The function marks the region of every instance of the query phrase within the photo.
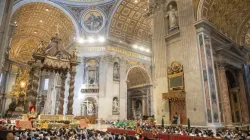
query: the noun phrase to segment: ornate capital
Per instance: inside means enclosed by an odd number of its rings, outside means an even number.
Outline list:
[[[121,58],[120,61],[120,65],[123,66],[127,66],[127,60],[123,58]]]
[[[105,63],[106,62],[111,62],[109,63],[113,62],[113,58],[112,55],[105,55],[104,58]]]
[[[223,61],[219,61],[217,62],[218,66],[219,69],[224,69],[225,68],[227,64]]]

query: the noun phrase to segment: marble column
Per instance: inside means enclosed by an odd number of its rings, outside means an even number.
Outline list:
[[[151,104],[152,100],[151,99],[151,94],[150,90],[151,86],[149,88],[148,86],[146,93],[147,91],[147,106],[148,104],[147,109],[147,115],[150,116],[151,114],[151,106],[152,108]]]
[[[76,66],[72,66],[71,68],[70,75],[70,84],[69,91],[68,100],[67,111],[67,115],[73,115],[73,110],[74,96],[74,88],[75,80],[76,70]]]
[[[61,85],[60,93],[59,102],[58,113],[59,115],[63,115],[64,107],[64,102],[65,94],[64,96],[65,92],[65,84],[67,76],[67,73],[62,73],[61,76],[61,82],[60,87]]]
[[[148,115],[148,111],[147,110],[148,106],[147,97],[143,97],[144,106],[143,107],[143,115],[147,115],[146,116]]]
[[[207,123],[212,126],[219,126],[221,125],[220,112],[218,103],[219,103],[218,99],[217,84],[216,85],[215,71],[214,64],[213,51],[210,33],[206,26],[197,29],[198,35],[199,46],[200,62],[202,67],[203,81],[203,90],[204,98]]]
[[[224,118],[223,121],[224,119],[224,124],[228,126],[231,126],[232,124],[232,116],[230,102],[229,92],[228,87],[226,74],[225,67],[226,64],[224,62],[220,62],[218,63],[219,71],[219,79],[218,77],[219,81],[220,89],[221,98],[222,110]]]
[[[237,77],[239,85],[240,91],[240,101],[242,116],[242,122],[245,123],[249,123],[249,117],[248,106],[246,92],[245,88],[245,84],[243,76],[243,71],[241,70],[240,69],[237,73]]]

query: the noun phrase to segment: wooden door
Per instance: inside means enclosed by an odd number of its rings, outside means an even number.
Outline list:
[[[185,99],[184,101],[180,101],[178,100],[176,101],[170,101],[170,121],[172,124],[173,116],[175,115],[176,111],[177,113],[180,117],[180,124],[187,124],[186,108]]]

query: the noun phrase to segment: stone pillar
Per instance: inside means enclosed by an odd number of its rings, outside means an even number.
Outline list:
[[[147,97],[145,97],[143,98],[144,104],[144,108],[143,106],[144,111],[143,115],[146,115],[147,117],[148,113],[147,109],[149,105],[147,101]]]
[[[5,58],[6,56],[5,52],[9,45],[9,40],[10,36],[9,32],[11,32],[10,29],[10,22],[12,9],[14,1],[15,0],[1,0],[0,3],[0,71],[1,71],[4,65]]]
[[[221,125],[220,112],[219,107],[217,87],[215,75],[213,52],[212,46],[210,33],[206,26],[205,27],[201,27],[197,29],[199,45],[198,45],[202,70],[203,77],[202,81],[203,85],[203,90],[204,98],[207,123],[213,126],[216,126]]]
[[[228,87],[226,74],[225,67],[226,64],[224,62],[220,62],[218,63],[219,71],[219,79],[218,77],[219,81],[220,89],[221,98],[222,110],[224,118],[223,121],[224,119],[224,124],[228,126],[231,126],[232,124],[232,116],[230,102],[229,92]]]
[[[59,115],[63,115],[64,107],[64,102],[65,94],[64,96],[65,92],[65,82],[67,77],[67,73],[62,73],[61,76],[61,83],[60,87],[61,85],[60,93],[59,102],[58,113]]]
[[[0,87],[1,91],[0,90],[1,101],[0,114],[4,114],[5,105],[6,99],[6,93],[7,83],[9,75],[9,71],[3,71],[2,74],[2,81],[0,81],[0,82],[2,86]]]
[[[98,118],[99,119],[112,119],[112,110],[113,92],[113,59],[112,55],[106,55],[104,56],[103,57],[100,66],[100,83],[99,100]],[[121,104],[120,102],[119,104]]]
[[[119,87],[120,91],[120,97],[119,101],[120,99],[119,108],[120,113],[119,117],[121,117],[118,119],[123,120],[125,118],[127,118],[127,84],[126,79],[127,81],[126,72],[127,65],[126,63],[127,61],[123,59],[121,59],[120,62],[120,89]]]
[[[147,88],[147,115],[150,116],[151,114],[152,105],[151,104],[152,100],[150,99],[152,98],[151,95],[151,91],[150,93],[151,89],[150,91],[151,87],[151,86]]]
[[[70,75],[70,84],[69,91],[68,100],[67,111],[67,115],[73,115],[73,109],[74,95],[74,88],[75,80],[76,70],[76,66],[72,66],[71,68]]]
[[[245,123],[249,123],[249,117],[248,106],[246,93],[245,88],[245,84],[243,76],[243,71],[241,70],[240,69],[237,73],[237,77],[239,85],[240,91],[240,97],[239,95],[240,99],[241,110],[242,116],[242,122]]]

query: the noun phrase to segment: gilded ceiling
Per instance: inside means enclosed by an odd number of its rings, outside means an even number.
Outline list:
[[[109,36],[116,39],[123,41],[127,43],[141,43],[150,46],[151,42],[151,36],[152,19],[150,19],[144,16],[146,12],[148,4],[147,0],[122,0],[115,13],[114,13],[109,31]]]
[[[248,14],[250,13],[250,1],[248,0],[204,0],[201,13],[202,18],[205,18],[215,25],[218,30],[223,33],[230,38],[239,43],[239,40],[237,36],[241,36],[241,37],[245,38],[245,34],[243,37],[241,34],[241,29],[245,20],[248,18]],[[241,43],[241,45],[245,45],[244,43]],[[250,43],[247,45],[250,46]]]
[[[48,4],[42,3],[29,3],[16,10],[11,21],[12,23],[17,22],[17,27],[14,32],[13,40],[11,45],[10,58],[11,59],[16,61],[25,62],[30,59],[33,51],[39,45],[41,41],[48,43],[53,35],[57,32],[59,32],[59,36],[62,40],[62,46],[67,46],[70,41],[75,37],[75,30],[73,25],[69,18],[59,9],[52,6]]]
[[[139,67],[135,67],[133,68],[129,71],[127,81],[128,81],[127,86],[129,88],[138,86],[148,84],[150,84],[150,78],[147,72],[143,69]]]

